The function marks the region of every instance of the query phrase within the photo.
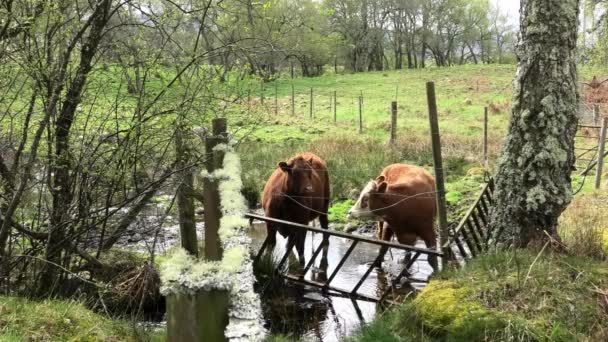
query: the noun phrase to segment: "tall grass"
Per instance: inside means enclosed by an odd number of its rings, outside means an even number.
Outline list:
[[[570,252],[575,255],[595,258],[601,260],[608,260],[608,194],[600,192],[594,192],[576,197],[561,217],[559,223],[559,232],[565,244]]]
[[[326,161],[329,173],[333,199],[353,198],[369,180],[378,176],[384,167],[393,163],[408,163],[421,166],[432,170],[432,151],[429,137],[412,131],[402,136],[393,147],[377,139],[354,136],[329,136],[310,141],[289,140],[282,143],[266,143],[250,141],[240,144],[239,151],[243,165],[243,179],[247,187],[256,189],[260,193],[267,179],[276,168],[277,163],[287,159],[296,153],[307,151],[313,152]],[[444,171],[448,181],[456,181],[463,177],[471,167],[480,165],[482,146],[476,137],[445,134],[443,138]],[[491,147],[494,154],[498,149],[499,139],[493,139]]]

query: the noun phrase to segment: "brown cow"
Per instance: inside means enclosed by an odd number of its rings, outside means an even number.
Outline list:
[[[413,246],[418,236],[422,239],[428,248],[435,249],[436,245],[436,235],[434,229],[434,222],[436,214],[435,183],[433,176],[424,169],[416,166],[404,164],[393,164],[386,167],[376,180],[371,180],[363,190],[357,202],[349,211],[348,216],[356,218],[380,218],[381,220],[378,225],[378,238],[387,241],[395,234],[399,243]],[[435,271],[437,269],[437,262],[435,257],[429,256],[429,262]]]
[[[329,205],[330,192],[329,177],[325,162],[313,153],[307,152],[295,156],[284,162],[280,162],[277,169],[273,173],[268,180],[263,191],[262,204],[266,216],[273,218],[304,224],[308,223],[318,217],[322,228],[327,229],[328,225],[327,213]],[[276,231],[280,232],[284,237],[292,238],[298,253],[300,263],[304,265],[304,244],[306,236],[306,231],[270,223],[266,224],[271,246],[276,245]]]

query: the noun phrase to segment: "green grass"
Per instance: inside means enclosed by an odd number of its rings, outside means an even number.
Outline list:
[[[86,308],[80,303],[73,301],[45,300],[40,302],[17,297],[10,297],[0,296],[0,341],[164,341],[163,333],[150,334],[141,328],[137,328],[125,321],[113,320],[93,312]]]
[[[356,341],[492,341],[496,340],[527,341],[599,341],[608,339],[608,329],[605,324],[608,314],[608,269],[604,263],[592,261],[587,258],[560,255],[546,252],[537,259],[537,252],[524,250],[486,254],[476,259],[462,269],[444,271],[423,290],[417,298],[379,316],[376,320],[359,331],[351,340]]]

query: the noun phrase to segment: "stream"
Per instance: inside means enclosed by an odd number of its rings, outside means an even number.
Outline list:
[[[270,333],[287,335],[304,341],[319,341],[328,342],[339,341],[355,332],[361,325],[370,322],[380,310],[375,303],[362,300],[354,300],[329,293],[325,294],[315,287],[290,285],[278,290],[270,291],[262,291],[261,296],[266,327]],[[172,247],[179,245],[179,227],[171,216],[166,219],[164,225],[159,229],[158,222],[161,212],[157,206],[150,206],[147,214],[132,226],[127,234],[117,245],[130,250],[149,253],[153,250],[158,255],[163,255]],[[359,243],[331,283],[333,286],[350,290],[354,287],[377,256],[379,250],[378,246],[365,243]],[[385,257],[382,270],[375,268],[360,288],[359,293],[379,298],[390,285],[392,277],[399,273],[403,267],[404,251],[391,250]],[[318,267],[321,256],[317,258],[315,264],[307,274],[306,279],[320,279],[331,274],[353,241],[336,237],[330,237],[326,273]],[[254,222],[251,229],[252,253],[256,254],[266,237],[266,225],[262,222]],[[416,278],[426,279],[432,271],[423,254],[410,268],[410,273]],[[306,261],[310,260],[313,250],[322,240],[322,235],[309,232],[306,239],[305,252]],[[405,283],[397,292],[401,295],[407,295],[422,288],[424,284],[414,283],[410,285]],[[277,257],[283,256],[286,240],[278,233],[275,251]],[[197,220],[197,235],[200,240],[204,229],[201,216]],[[373,233],[367,232],[358,233],[353,233],[373,238]],[[425,247],[423,241],[418,241],[417,246]],[[156,227],[153,235],[150,227]],[[154,243],[154,234],[158,237]],[[296,255],[292,255],[294,263]]]
[[[324,295],[318,288],[309,286],[298,286],[286,291],[278,291],[282,293],[264,293],[263,300],[265,318],[270,332],[283,334],[306,341],[321,341],[326,342],[339,341],[355,332],[362,324],[371,322],[379,309],[375,303],[362,300],[353,300],[330,294]],[[359,242],[332,282],[332,286],[348,289],[352,289],[378,255],[379,246]],[[381,296],[390,285],[391,275],[399,274],[403,266],[404,252],[392,250],[385,258],[382,271],[375,268],[357,292],[376,297]],[[307,273],[306,279],[313,279],[331,274],[353,241],[336,237],[330,237],[327,273],[316,267]],[[432,271],[426,260],[426,256],[421,256],[409,270],[414,277],[426,279]],[[260,222],[254,222],[251,233],[254,250],[258,250],[266,237],[266,226]],[[313,246],[318,246],[322,239],[322,235],[309,232],[306,239],[305,254],[307,263],[313,252]],[[280,256],[284,253],[286,241],[281,235],[277,233],[277,243],[274,254]],[[404,285],[399,293],[406,295],[423,287],[421,283],[414,283],[413,286]],[[319,266],[320,255],[314,266]],[[424,243],[420,241],[418,246],[424,247]],[[367,232],[366,236],[373,235]]]

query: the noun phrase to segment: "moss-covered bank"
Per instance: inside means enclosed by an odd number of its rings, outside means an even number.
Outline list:
[[[546,251],[537,258],[540,253],[524,250],[493,253],[479,258],[460,270],[449,270],[441,273],[413,300],[386,312],[351,338],[352,341],[553,341],[608,341],[608,266],[604,263],[587,258],[558,255]]]
[[[126,321],[114,320],[98,314],[86,308],[83,304],[73,301],[45,300],[40,302],[17,297],[0,296],[0,341],[164,341],[164,331],[153,333],[149,332]]]

